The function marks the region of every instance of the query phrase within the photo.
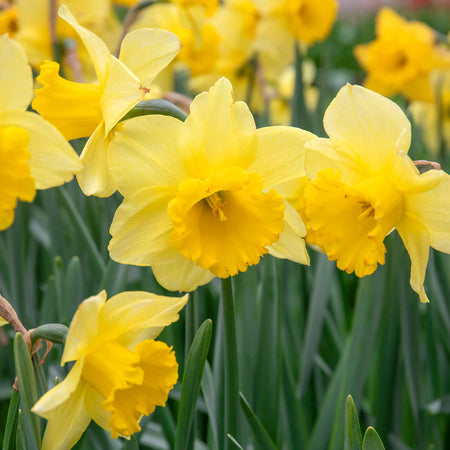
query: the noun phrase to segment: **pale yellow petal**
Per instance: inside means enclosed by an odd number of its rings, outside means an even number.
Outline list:
[[[316,137],[315,135],[306,131],[292,127],[276,126],[257,129],[257,152],[255,157],[247,169],[248,172],[256,172],[263,178],[265,187],[271,186],[300,177],[305,175],[304,167],[306,150],[305,143]]]
[[[422,224],[414,219],[407,216],[406,215],[397,227],[397,229],[409,254],[411,262],[411,271],[410,284],[413,290],[418,293],[421,302],[427,302],[429,301],[423,286],[425,278],[427,265],[429,256],[430,238],[428,231]]]
[[[79,306],[74,316],[70,325],[61,362],[62,365],[69,361],[79,359],[83,353],[98,333],[98,315],[100,309],[106,300],[107,295],[104,290],[95,296],[90,297],[82,302]]]
[[[180,291],[189,292],[195,290],[198,286],[205,285],[215,278],[215,275],[197,265],[193,262],[184,258],[181,254],[177,254],[176,258],[172,263],[159,265],[152,267],[154,274],[160,285],[171,291]]]
[[[33,81],[31,68],[27,62],[27,58],[24,51],[21,46],[7,35],[4,35],[0,37],[0,66],[3,70],[0,70],[0,112],[14,109],[21,110],[25,110],[31,101],[33,90]]]
[[[298,213],[289,203],[285,202],[285,209],[284,216],[285,226],[278,240],[268,247],[270,254],[278,258],[288,259],[297,263],[309,265],[310,261],[306,248],[304,237],[306,234],[306,229]]]
[[[406,196],[406,210],[409,217],[422,224],[427,230],[430,236],[430,244],[433,248],[446,253],[450,253],[450,175],[444,174],[441,181],[435,188],[419,193]]]
[[[84,405],[84,397],[88,386],[83,380],[77,388],[67,400],[52,410],[47,424],[42,443],[42,450],[66,450],[72,448],[79,439],[88,426],[91,419]]]
[[[95,69],[100,84],[104,84],[108,75],[108,70],[111,56],[110,52],[104,42],[96,35],[79,24],[77,20],[66,6],[62,5],[59,9],[58,13],[60,17],[67,21],[76,31],[85,45]]]
[[[77,361],[72,368],[64,380],[60,382],[54,387],[44,394],[33,407],[32,411],[42,417],[48,419],[54,415],[54,409],[66,402],[80,387],[82,367],[83,367],[83,361]]]
[[[155,339],[164,327],[178,320],[179,316],[178,313],[184,306],[188,299],[188,295],[181,297],[171,297],[161,296],[147,292],[137,291],[132,292],[123,292],[114,296],[106,302],[102,309],[100,316],[100,331],[101,335],[117,341],[129,348],[134,348],[135,345],[145,339]]]
[[[111,56],[108,74],[100,103],[105,123],[105,133],[109,133],[116,123],[141,100],[142,100],[149,91],[148,87],[144,86],[141,82],[123,63],[113,56]]]
[[[127,34],[122,42],[121,46],[119,59],[128,67],[147,88],[149,88],[154,79],[173,59],[180,50],[181,46],[179,38],[174,34],[168,31],[160,29],[140,29]]]
[[[101,427],[106,430],[111,432],[112,430],[109,424],[111,416],[110,412],[105,410],[102,405],[104,400],[98,391],[90,386],[89,386],[86,391],[84,398],[84,405],[90,417]]]
[[[352,147],[362,162],[371,167],[375,171],[382,167],[391,154],[396,151],[408,151],[411,138],[410,124],[407,118],[398,105],[376,93],[362,87],[347,84],[339,92],[326,111],[324,118],[324,127],[330,138],[343,142]]]
[[[80,157],[83,168],[77,176],[78,183],[85,195],[94,195],[100,197],[107,197],[113,194],[116,190],[116,186],[111,174],[108,157],[110,136],[105,136],[104,132],[105,128],[103,121],[95,130],[86,144]]]
[[[32,176],[36,179],[36,189],[45,189],[63,184],[65,182],[70,181],[73,177],[81,168],[81,163],[77,154],[56,128],[36,114],[24,111],[10,111],[0,114],[0,126],[16,126],[25,129],[29,134],[30,139],[28,147],[31,157],[29,162]]]
[[[141,190],[129,197],[126,197],[116,212],[110,230],[112,237],[108,248],[112,259],[123,264],[130,264],[142,266],[167,263],[171,263],[179,251],[170,245],[170,235],[173,229],[172,221],[167,212],[168,203],[176,194],[176,190],[172,192],[166,188],[152,187]]]
[[[109,160],[112,174],[119,190],[125,196],[129,196],[146,187],[155,186],[175,186],[188,176],[185,173],[181,158],[179,157],[177,145],[181,128],[183,123],[173,117],[154,115],[156,116],[143,116],[131,119],[117,125],[112,133],[113,137],[109,149]]]
[[[242,102],[233,103],[233,97],[231,83],[226,79],[221,77],[210,90],[197,96],[191,104],[191,113],[185,122],[180,136],[179,150],[187,171],[195,178],[205,178],[213,172],[217,172],[231,166],[237,166],[245,169],[253,160],[256,150],[256,130],[253,118],[246,104]]]

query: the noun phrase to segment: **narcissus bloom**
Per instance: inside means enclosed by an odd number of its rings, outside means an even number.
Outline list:
[[[378,94],[359,86],[348,85],[342,88],[325,113],[323,124],[330,139],[316,138],[307,144],[306,173],[310,181],[304,189],[303,200],[303,214],[308,232],[307,239],[322,248],[331,260],[337,261],[338,268],[361,277],[373,273],[379,264],[384,264],[386,251],[383,241],[386,235],[396,228],[411,258],[411,286],[419,295],[422,302],[428,301],[423,285],[430,246],[445,253],[450,253],[450,176],[441,170],[431,170],[421,174],[407,155],[411,138],[410,123],[399,107],[394,103]]]
[[[111,432],[113,438],[120,436],[128,437],[140,430],[139,422],[142,416],[151,414],[157,405],[164,405],[170,392],[177,380],[177,364],[174,352],[165,343],[154,340],[164,327],[178,319],[178,311],[187,303],[187,295],[181,298],[165,297],[145,292],[123,292],[106,301],[106,292],[102,291],[97,295],[89,298],[80,305],[70,326],[62,358],[62,365],[70,361],[76,361],[67,377],[42,397],[31,410],[48,420],[41,449],[55,450],[71,448],[78,440],[92,419],[100,426]]]
[[[32,98],[32,73],[23,50],[17,43],[5,35],[0,37],[0,66],[6,69],[0,71],[0,230],[7,229],[14,221],[14,211],[18,199],[29,202],[33,201],[36,189],[45,189],[60,185],[72,179],[74,174],[82,168],[77,154],[54,127],[36,114],[25,111]]]
[[[222,77],[211,90],[197,96],[191,105],[191,114],[184,123],[168,116],[145,116],[119,123],[119,130],[110,147],[110,163],[119,190],[125,199],[117,210],[110,230],[112,237],[109,247],[111,257],[120,263],[151,266],[159,282],[168,289],[190,291],[218,276],[224,278],[246,270],[248,266],[257,264],[262,256],[268,252],[276,256],[307,264],[308,259],[303,238],[305,229],[298,215],[271,186],[301,176],[303,171],[304,142],[314,137],[310,132],[288,127],[269,127],[256,130],[253,118],[246,104],[242,102],[233,103],[231,83]]]
[[[116,190],[107,162],[107,157],[110,131],[122,117],[149,93],[151,84],[156,75],[172,60],[180,48],[179,39],[172,33],[162,30],[141,29],[128,34],[122,42],[119,59],[111,54],[102,40],[79,24],[64,4],[59,11],[59,15],[67,21],[76,31],[88,50],[98,78],[99,84],[87,84],[68,81],[59,76],[59,65],[54,62],[48,62],[43,65],[38,80],[44,87],[36,91],[36,98],[33,102],[33,107],[45,118],[55,125],[68,140],[83,137],[91,136],[80,156],[84,166],[82,171],[77,177],[81,188],[86,195],[109,196]]]
[[[408,22],[389,8],[385,7],[381,9],[377,16],[376,23],[376,40],[370,43],[356,46],[354,52],[359,64],[369,73],[364,83],[366,87],[386,96],[390,96],[400,93],[413,100],[433,101],[433,94],[429,78],[431,71],[437,68],[449,67],[450,62],[449,54],[436,46],[435,39],[435,32],[425,24],[413,21]]]

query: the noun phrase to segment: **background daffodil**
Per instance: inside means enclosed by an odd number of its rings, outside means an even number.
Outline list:
[[[44,87],[36,91],[36,97],[32,106],[45,118],[54,124],[68,140],[77,138],[90,136],[81,155],[84,168],[77,178],[81,188],[86,195],[109,196],[116,190],[107,162],[108,145],[110,140],[109,133],[119,120],[149,93],[151,84],[156,75],[172,60],[180,48],[179,39],[173,34],[164,30],[142,29],[129,33],[122,42],[119,58],[114,57],[100,38],[80,25],[68,8],[62,5],[58,14],[76,30],[87,49],[98,77],[98,84],[85,84],[68,81],[59,76],[59,65],[54,62],[48,62],[43,65],[38,80]]]
[[[376,270],[378,264],[384,264],[386,251],[383,242],[386,235],[395,227],[399,233],[411,258],[411,286],[419,295],[422,302],[428,301],[423,287],[430,246],[442,252],[450,253],[450,176],[441,170],[431,170],[421,174],[407,155],[411,140],[410,123],[399,107],[391,101],[365,88],[347,84],[339,92],[326,111],[324,118],[324,127],[330,139],[315,139],[307,144],[306,172],[310,182],[305,188],[303,196],[303,215],[306,219],[308,241],[321,247],[331,260],[337,261],[337,266],[349,273],[354,272],[360,277],[370,274]]]
[[[177,381],[177,365],[174,352],[165,343],[154,340],[164,327],[177,320],[179,311],[186,303],[188,296],[177,298],[160,296],[146,292],[123,292],[106,301],[106,292],[102,291],[97,295],[89,298],[80,305],[71,323],[62,358],[62,365],[70,361],[76,361],[66,378],[41,398],[33,407],[34,412],[48,420],[41,448],[54,450],[71,448],[78,440],[92,419],[99,425],[110,432],[112,437],[129,436],[140,430],[139,422],[142,416],[151,414],[157,405],[164,405],[169,392]]]
[[[72,179],[73,175],[81,169],[81,164],[77,154],[54,127],[36,114],[25,111],[32,98],[32,73],[23,50],[18,43],[5,35],[0,37],[0,65],[2,69],[0,73],[0,231],[8,228],[13,222],[17,199],[30,202],[34,199],[36,189],[45,189],[60,185]]]
[[[110,146],[110,163],[118,188],[125,198],[115,215],[111,228],[112,239],[109,246],[110,254],[114,260],[128,264],[151,266],[159,282],[168,289],[190,291],[218,276],[224,278],[246,270],[248,266],[256,264],[265,253],[307,264],[308,260],[303,238],[305,231],[304,226],[295,210],[283,201],[282,197],[270,187],[302,175],[304,144],[314,136],[310,133],[299,129],[284,127],[269,127],[256,130],[253,118],[246,104],[242,102],[233,103],[231,83],[222,77],[211,90],[196,97],[191,106],[191,114],[184,123],[168,116],[146,116],[126,121],[120,127]]]

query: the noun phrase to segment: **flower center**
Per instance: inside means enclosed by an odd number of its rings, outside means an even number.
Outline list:
[[[31,171],[28,162],[30,155],[28,149],[29,135],[24,129],[17,127],[0,127],[0,230],[6,229],[13,223],[14,217],[14,211],[18,199],[29,202],[33,201],[35,194],[35,180],[31,175]]]
[[[169,204],[168,211],[173,223],[173,231],[171,237],[171,244],[178,249],[183,256],[220,277],[225,278],[246,270],[248,266],[257,264],[260,258],[268,251],[266,247],[276,241],[284,226],[284,204],[280,196],[274,191],[263,192],[263,181],[260,176],[237,167],[232,167],[207,179],[188,179],[179,185],[177,196]]]
[[[375,178],[358,185],[350,186],[342,182],[340,171],[336,172],[332,169],[327,169],[319,172],[318,177],[305,188],[303,209],[307,230],[307,241],[321,247],[325,252],[330,260],[337,261],[337,267],[349,273],[355,272],[360,277],[371,274],[375,271],[378,264],[384,264],[384,257],[386,250],[383,243],[384,237],[397,225],[404,213],[403,196],[384,178]]]
[[[36,90],[36,97],[32,104],[33,108],[43,117],[55,126],[64,136],[68,140],[90,136],[101,121],[103,116],[100,107],[100,101],[102,93],[102,89],[100,85],[96,84],[78,83],[66,80],[59,76],[59,64],[47,61],[41,67],[40,75],[36,78],[43,86],[43,88]]]

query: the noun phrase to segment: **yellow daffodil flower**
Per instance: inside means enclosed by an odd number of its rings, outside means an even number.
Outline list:
[[[74,174],[81,170],[81,164],[77,154],[54,127],[36,114],[25,111],[32,98],[33,77],[31,69],[27,62],[25,53],[18,43],[5,35],[0,37],[0,67],[8,68],[0,71],[0,230],[7,229],[14,221],[14,211],[18,199],[29,202],[33,201],[36,189],[45,189],[60,185],[72,179]]]
[[[363,85],[385,96],[390,96],[400,93],[413,100],[433,101],[433,94],[429,78],[432,70],[441,67],[449,67],[450,63],[449,54],[435,45],[435,32],[425,24],[413,21],[408,22],[389,8],[385,7],[381,9],[376,18],[376,40],[370,43],[356,46],[354,52],[359,64],[369,73]]]
[[[331,103],[324,116],[324,127],[330,139],[317,138],[307,143],[306,170],[309,181],[303,193],[303,213],[308,234],[308,241],[322,248],[330,260],[337,261],[338,268],[361,277],[373,273],[378,265],[385,262],[384,237],[396,228],[411,258],[411,286],[419,295],[422,302],[428,301],[423,285],[430,246],[445,253],[450,253],[450,176],[441,170],[431,170],[421,174],[407,155],[411,140],[410,123],[399,107],[394,103],[376,93],[359,86],[345,85]]]
[[[59,45],[64,45],[67,39],[73,40],[75,46],[83,47],[81,42],[74,30],[60,17],[56,16],[53,22],[50,4],[49,0],[14,0],[17,11],[17,23],[18,31],[15,38],[23,47],[30,63],[36,69],[47,60],[52,60],[54,56],[53,44],[52,39],[57,39]],[[110,0],[56,0],[55,5],[57,9],[61,4],[65,4],[80,21],[81,25],[86,27],[100,35],[111,48],[115,48],[120,35],[121,27],[116,17]],[[92,75],[92,70],[89,58],[82,47],[77,51],[77,58],[81,66],[81,71],[84,78],[91,79]],[[65,75],[70,74],[70,65],[64,65]],[[51,37],[54,31],[55,36]]]
[[[7,34],[12,38],[17,31],[17,8],[13,5],[9,3],[4,3],[6,4],[0,5],[0,35]]]
[[[61,364],[76,361],[67,377],[42,397],[31,410],[48,420],[42,444],[42,450],[61,450],[71,448],[78,440],[92,419],[100,426],[111,432],[113,438],[120,436],[128,437],[140,430],[139,422],[142,416],[151,414],[157,405],[164,406],[169,392],[177,382],[177,364],[174,352],[165,343],[154,340],[164,327],[177,320],[179,310],[187,303],[187,295],[181,298],[165,297],[145,292],[123,292],[106,301],[106,292],[102,291],[97,295],[89,298],[80,305],[70,325]]]
[[[44,87],[36,91],[36,97],[32,106],[45,118],[55,125],[68,140],[77,138],[90,136],[81,155],[84,168],[77,177],[80,186],[86,195],[95,195],[103,197],[111,195],[116,189],[107,164],[107,157],[110,131],[122,117],[149,93],[151,84],[156,75],[173,59],[180,47],[179,39],[171,33],[163,30],[143,29],[129,33],[122,42],[119,58],[113,57],[101,39],[80,25],[64,4],[59,11],[59,15],[67,21],[78,33],[89,53],[98,78],[98,83],[93,84],[71,82],[60,77],[58,64],[54,62],[46,62],[42,67],[38,80]]]
[[[217,276],[223,278],[237,274],[258,263],[261,257],[268,252],[277,257],[286,258],[307,265],[309,261],[303,238],[305,229],[298,215],[271,186],[301,176],[303,168],[304,143],[312,138],[312,134],[302,130],[286,127],[269,127],[256,130],[253,118],[246,104],[242,102],[233,103],[231,83],[223,77],[209,91],[198,95],[191,105],[191,114],[184,123],[168,116],[146,116],[129,120],[122,124],[110,147],[111,167],[124,201],[117,210],[110,230],[112,237],[109,247],[111,258],[124,264],[151,265],[158,281],[168,289],[190,291]],[[133,177],[127,176],[132,171]]]
[[[414,121],[422,130],[425,143],[432,154],[438,154],[441,144],[440,140],[442,139],[446,149],[450,152],[450,70],[445,71],[437,71],[431,75],[432,84],[436,93],[434,102],[425,102],[417,101],[411,102],[409,107]]]

